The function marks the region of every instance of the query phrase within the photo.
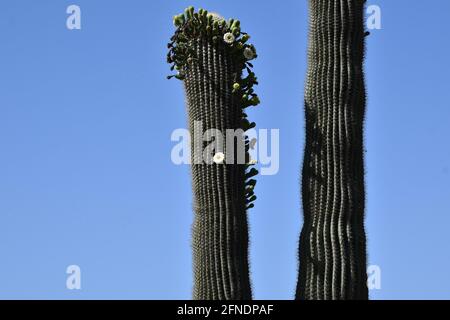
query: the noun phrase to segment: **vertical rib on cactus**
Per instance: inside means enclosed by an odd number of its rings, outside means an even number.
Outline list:
[[[366,267],[366,238],[364,228],[364,206],[365,202],[363,144],[363,125],[366,100],[363,68],[365,35],[363,18],[364,0],[310,0],[309,62],[305,94],[306,138],[302,178],[302,197],[304,216],[304,224],[300,238],[300,266],[296,298],[301,299],[368,299]]]
[[[193,183],[195,191],[195,219],[193,229],[193,241],[195,272],[194,299],[250,299],[251,295],[248,270],[247,246],[248,248],[245,200],[245,167],[241,165],[219,165],[197,164],[193,163],[192,168]],[[233,81],[233,74],[240,72],[229,53],[208,41],[200,40],[195,43],[195,48],[198,58],[193,64],[185,79],[190,128],[194,129],[194,121],[200,121],[205,130],[215,128],[223,132],[227,129],[238,129],[241,123],[242,111],[238,102],[231,92]]]
[[[193,249],[194,275],[194,288],[193,297],[197,300],[248,300],[252,297],[249,273],[247,208],[252,208],[254,180],[250,179],[255,171],[246,172],[249,167],[248,147],[245,148],[245,163],[238,164],[226,162],[230,153],[236,154],[239,143],[244,146],[248,139],[243,133],[238,135],[238,141],[231,151],[225,142],[221,151],[226,155],[225,163],[205,164],[202,152],[208,144],[204,142],[199,154],[194,142],[191,146],[192,156],[192,179],[194,198]],[[244,44],[238,23],[233,20],[229,23],[200,9],[198,13],[194,13],[193,8],[188,8],[185,15],[174,17],[178,29],[171,43],[168,59],[179,72],[176,77],[184,81],[190,132],[193,139],[202,139],[203,132],[195,132],[200,123],[204,132],[210,129],[218,129],[224,135],[228,129],[248,129],[248,123],[243,109],[248,106],[248,100],[242,99],[245,94],[255,96],[251,87],[257,82],[247,78],[243,79],[243,71],[249,64],[243,53],[244,48],[250,48],[255,55],[254,48]],[[233,41],[225,42],[224,35],[234,32]]]

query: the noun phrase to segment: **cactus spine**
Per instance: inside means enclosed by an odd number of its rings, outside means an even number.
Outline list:
[[[309,0],[310,15],[309,60],[305,97],[306,137],[302,179],[302,197],[304,216],[304,224],[300,238],[300,266],[296,299],[368,299],[366,267],[366,240],[364,226],[365,193],[364,188],[363,127],[366,100],[363,67],[365,35],[363,17],[365,0]]]
[[[194,274],[194,286],[193,297],[197,300],[247,300],[252,298],[249,270],[247,209],[251,208],[256,197],[253,190],[256,182],[253,178],[258,172],[252,166],[248,152],[248,139],[244,132],[255,125],[248,121],[244,112],[245,108],[260,103],[253,89],[257,81],[249,61],[256,57],[255,47],[247,44],[249,36],[241,32],[239,20],[226,21],[216,15],[201,9],[197,12],[191,7],[173,20],[177,29],[169,44],[168,61],[177,72],[173,77],[183,80],[187,99],[187,111],[189,119],[189,127],[194,140],[202,136],[203,132],[197,132],[196,124],[200,124],[204,131],[215,128],[225,135],[227,129],[242,130],[237,136],[236,146],[232,147],[224,144],[216,155],[212,164],[204,163],[202,151],[207,145],[203,143],[200,153],[192,142],[192,181],[194,197],[193,248]],[[239,164],[226,162],[231,154],[237,157],[238,150],[237,146],[244,146],[244,162]],[[244,71],[248,72],[244,78]]]

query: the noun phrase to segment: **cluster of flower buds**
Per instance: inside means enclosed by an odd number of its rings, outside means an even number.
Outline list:
[[[246,43],[251,39],[249,35],[241,31],[241,25],[239,20],[233,19],[229,19],[228,21],[216,14],[200,8],[197,13],[191,5],[182,13],[173,17],[173,22],[177,29],[168,46],[169,50],[167,58],[168,63],[172,65],[171,70],[177,73],[167,78],[176,78],[183,81],[190,64],[196,59],[191,40],[196,39],[210,39],[213,43],[225,45],[233,55],[236,62],[242,65],[242,69],[249,72],[253,65],[249,62],[257,57],[255,46]],[[251,104],[246,104],[246,106],[252,105],[259,100],[253,99]],[[254,93],[249,93],[252,99]]]

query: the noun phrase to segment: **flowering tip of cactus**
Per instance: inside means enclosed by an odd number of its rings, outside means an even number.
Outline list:
[[[234,81],[230,90],[241,97],[240,101],[242,110],[243,109],[260,103],[254,92],[253,86],[258,84],[255,74],[252,71],[253,66],[249,61],[257,57],[255,47],[246,43],[251,37],[246,33],[241,33],[241,24],[239,20],[235,19],[229,19],[228,22],[221,16],[216,13],[208,11],[202,8],[197,11],[191,6],[185,9],[184,13],[174,17],[174,23],[178,29],[168,45],[169,52],[167,60],[169,64],[172,64],[171,69],[179,71],[177,75],[171,76],[170,78],[184,79],[193,61],[198,61],[193,45],[189,40],[201,38],[228,51],[239,65],[243,73],[247,71],[247,76],[243,75]],[[248,130],[256,125],[244,120],[243,129]],[[245,113],[242,118],[246,118]]]

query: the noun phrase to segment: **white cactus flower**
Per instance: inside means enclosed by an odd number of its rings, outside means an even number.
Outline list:
[[[233,44],[235,40],[235,36],[230,32],[229,32],[224,35],[224,42],[226,42],[228,44]]]
[[[254,59],[255,55],[254,51],[249,47],[246,47],[244,50],[244,56],[247,60],[251,60]]]
[[[219,152],[215,154],[213,158],[214,163],[218,164],[222,164],[224,163],[225,157],[224,153],[220,152]]]

